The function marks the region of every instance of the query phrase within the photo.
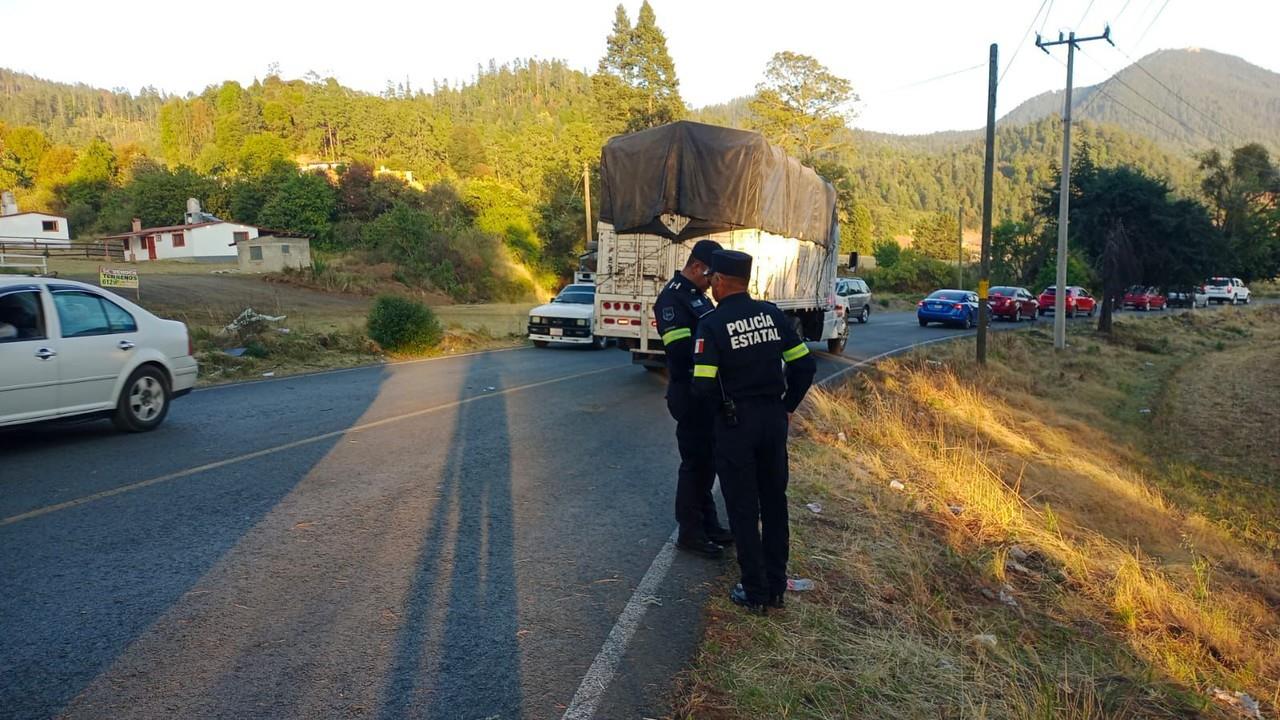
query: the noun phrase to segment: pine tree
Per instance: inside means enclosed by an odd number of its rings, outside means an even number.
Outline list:
[[[635,60],[635,84],[644,99],[643,108],[638,117],[633,116],[630,129],[637,130],[668,123],[684,117],[687,111],[679,93],[679,85],[674,64],[667,48],[665,35],[657,25],[655,13],[647,0],[641,6],[636,25],[632,33],[632,55]]]

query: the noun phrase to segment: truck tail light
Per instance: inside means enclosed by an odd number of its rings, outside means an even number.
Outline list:
[[[607,310],[611,310],[612,308],[612,303],[608,301],[604,301],[602,304],[602,309]]]
[[[615,324],[615,319],[610,317],[605,317],[607,318],[603,318],[603,323],[606,324]]]

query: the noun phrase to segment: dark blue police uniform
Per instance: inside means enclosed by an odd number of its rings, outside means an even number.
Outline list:
[[[675,511],[682,546],[696,550],[703,549],[708,541],[726,542],[731,536],[719,525],[712,489],[715,478],[713,426],[716,404],[708,399],[695,396],[692,391],[694,338],[700,320],[714,309],[711,301],[689,280],[678,271],[659,295],[653,307],[658,329],[664,345],[669,382],[666,397],[669,412],[677,424],[676,437],[681,460],[678,472]],[[693,257],[708,264],[713,251],[721,247],[716,243],[704,240],[695,246]]]
[[[789,414],[799,405],[813,381],[817,364],[787,316],[772,303],[756,300],[744,292],[720,298],[717,308],[699,322],[694,351],[694,386],[697,393],[722,405],[715,420],[716,466],[735,538],[741,574],[741,589],[734,588],[734,601],[760,610],[766,605],[780,605],[786,584],[789,537],[786,491],[788,479],[787,435]],[[714,254],[712,271],[736,277],[750,277],[751,257],[743,253],[722,250]]]

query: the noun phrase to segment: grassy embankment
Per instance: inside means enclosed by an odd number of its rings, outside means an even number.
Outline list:
[[[1073,327],[1069,350],[1056,355],[1045,331],[994,334],[988,368],[974,366],[972,341],[956,342],[885,363],[832,392],[817,392],[805,407],[792,444],[792,574],[816,579],[815,591],[788,595],[788,609],[761,619],[740,613],[721,597],[712,602],[702,648],[676,699],[676,716],[703,718],[956,718],[1241,717],[1211,695],[1215,688],[1248,693],[1273,718],[1280,700],[1280,326],[1280,307],[1118,322],[1114,339]],[[811,500],[823,504],[819,516],[804,508]]]
[[[140,294],[128,289],[115,291],[160,316],[184,321],[191,330],[201,368],[201,385],[260,377],[265,373],[284,375],[363,365],[405,358],[386,354],[367,338],[366,319],[373,297],[369,290],[379,285],[362,285],[359,292],[344,292],[337,288],[306,287],[277,280],[271,276],[237,274],[235,264],[202,264],[160,261],[126,266],[140,271]],[[441,344],[419,358],[522,344],[529,304],[451,305],[446,298],[420,296],[433,310],[447,330]],[[224,328],[246,308],[286,319],[262,331],[246,335],[225,332]],[[54,257],[49,266],[62,277],[96,284],[99,262]],[[235,358],[223,351],[235,348],[247,348],[247,354]],[[412,294],[402,285],[388,281],[390,291]]]

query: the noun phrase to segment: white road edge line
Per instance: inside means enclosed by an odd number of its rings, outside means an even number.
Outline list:
[[[665,578],[672,564],[678,528],[666,540],[624,608],[582,681],[570,704],[563,715],[561,720],[589,720],[593,718],[604,695],[612,681],[625,654],[627,647],[647,609],[646,599],[656,595],[657,588]]]
[[[201,465],[118,487],[0,519],[1,527],[109,497],[270,455],[348,434],[369,430],[436,412],[457,407],[489,398],[497,397],[632,366],[628,365],[617,365],[549,379],[492,392],[485,393],[438,405],[305,438],[241,455]]]
[[[674,546],[678,533],[678,526],[667,539],[626,604],[580,684],[571,702],[562,716],[562,720],[592,720],[626,652],[628,646],[647,610],[646,598],[653,597],[669,571],[673,560]],[[919,342],[887,351],[852,364],[819,381],[818,385],[824,386],[853,371],[882,359],[925,345],[972,336],[977,333],[958,333]]]

